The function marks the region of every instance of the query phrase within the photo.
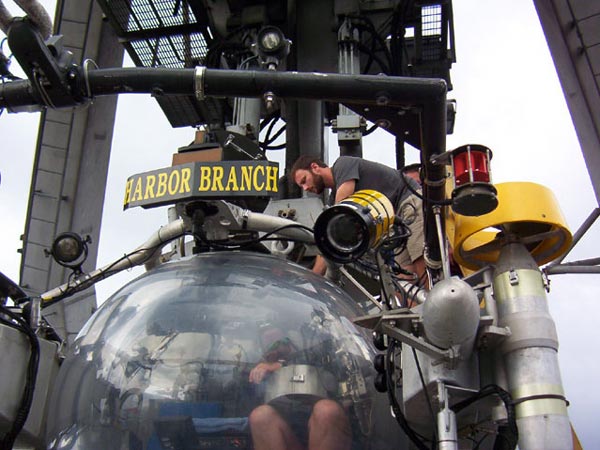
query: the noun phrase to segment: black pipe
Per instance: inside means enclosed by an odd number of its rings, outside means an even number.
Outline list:
[[[277,96],[283,98],[312,99],[342,103],[375,104],[392,106],[409,106],[433,104],[443,100],[445,109],[446,83],[443,79],[420,78],[407,78],[370,75],[334,74],[299,72],[244,71],[206,69],[203,78],[204,94],[211,96],[255,97],[264,95],[265,92],[272,92]]]
[[[89,84],[92,96],[97,96],[134,93],[149,94],[156,96],[165,95],[194,95],[194,69],[150,68],[118,68],[116,69],[104,69],[90,70],[88,74]]]
[[[441,260],[440,249],[432,207],[445,199],[445,166],[431,164],[431,157],[445,152],[446,138],[446,82],[440,79],[413,78],[364,75],[255,71],[250,74],[240,71],[229,71],[205,69],[202,85],[205,96],[261,96],[266,92],[273,92],[276,96],[284,98],[307,98],[351,104],[355,103],[363,105],[383,103],[390,107],[408,106],[413,107],[421,107],[422,153],[422,163],[425,174],[424,190],[425,204],[425,235],[429,261],[437,262]]]
[[[26,106],[41,106],[41,100],[34,93],[31,83],[27,80],[17,80],[8,82],[0,83],[0,109],[5,108],[10,112],[19,112],[19,109]]]
[[[377,75],[360,75],[293,72],[226,70],[200,68],[192,69],[140,68],[98,69],[85,72],[78,68],[75,84],[74,99],[83,92],[88,97],[129,93],[149,93],[155,96],[166,95],[196,95],[200,101],[203,96],[262,98],[267,91],[282,99],[311,99],[348,104],[373,105],[393,107],[415,107],[420,109],[422,153],[422,164],[425,173],[424,188],[426,228],[426,242],[429,258],[435,262],[441,259],[432,206],[445,198],[443,182],[445,176],[444,167],[430,164],[431,157],[445,152],[446,140],[446,83],[443,79],[396,77]],[[0,85],[0,107],[14,107],[39,103],[29,82],[11,82]]]

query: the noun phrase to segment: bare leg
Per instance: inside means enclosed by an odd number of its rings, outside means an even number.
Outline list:
[[[249,420],[252,437],[255,450],[303,450],[295,435],[289,426],[277,412],[275,409],[267,405],[261,405],[253,410],[249,416]]]
[[[330,400],[319,400],[314,407],[309,422],[309,450],[346,450],[350,449],[351,443],[351,432],[348,418],[342,407],[334,401]]]

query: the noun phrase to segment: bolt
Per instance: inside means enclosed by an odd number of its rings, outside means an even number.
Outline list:
[[[391,122],[389,120],[385,119],[379,119],[374,123],[380,128],[386,129],[390,127],[391,126]]]
[[[383,95],[379,95],[376,99],[376,104],[379,106],[385,106],[389,103],[389,99],[387,96]]]

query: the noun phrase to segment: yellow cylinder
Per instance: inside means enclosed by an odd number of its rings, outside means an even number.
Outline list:
[[[498,233],[510,234],[522,240],[538,265],[542,265],[555,259],[567,251],[572,241],[572,237],[555,197],[551,190],[539,184],[528,182],[510,182],[496,185],[499,203],[495,210],[482,216],[470,217],[454,214],[448,216],[447,229],[455,260],[462,266],[474,270],[495,262],[498,258],[502,240]]]
[[[347,263],[360,257],[368,250],[378,245],[388,234],[394,219],[394,213],[392,204],[386,196],[374,190],[361,190],[324,211],[317,219],[314,227],[315,241],[321,252],[326,258],[339,263]]]

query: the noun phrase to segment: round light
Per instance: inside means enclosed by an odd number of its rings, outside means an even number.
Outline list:
[[[326,230],[327,238],[331,245],[340,252],[347,253],[354,253],[369,237],[365,235],[368,231],[364,223],[355,215],[344,213],[332,218],[327,224]]]
[[[285,56],[286,52],[286,43],[284,34],[279,28],[272,26],[267,26],[258,31],[257,39],[258,53],[264,57],[269,56],[276,56],[278,57]]]
[[[261,36],[261,44],[264,50],[268,51],[272,51],[276,50],[280,47],[282,42],[282,38],[281,34],[274,30],[272,30],[267,32]]]
[[[63,233],[56,238],[52,247],[52,254],[59,263],[69,263],[78,259],[84,253],[84,243],[82,239],[79,235],[72,233]]]
[[[315,222],[314,231],[316,244],[323,256],[332,261],[343,264],[355,261],[371,248],[376,247],[388,234],[394,219],[393,206],[384,194],[371,190],[361,190],[321,213]]]

